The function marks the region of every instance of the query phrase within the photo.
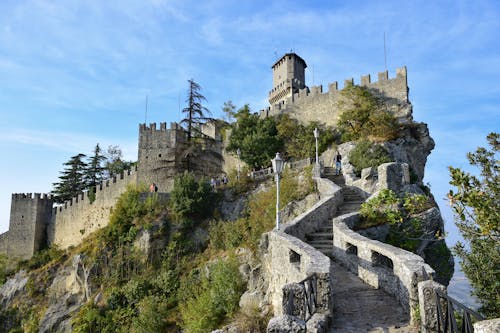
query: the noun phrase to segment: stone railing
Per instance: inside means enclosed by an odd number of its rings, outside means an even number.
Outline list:
[[[337,217],[333,221],[334,246],[333,253],[335,259],[343,263],[350,271],[354,273],[366,283],[376,288],[380,288],[392,295],[398,300],[406,313],[410,315],[411,322],[415,323],[419,320],[418,315],[419,302],[418,283],[434,275],[434,270],[419,256],[405,250],[374,240],[367,238],[352,230],[359,220],[359,213],[355,212]]]
[[[343,199],[340,187],[326,179],[316,178],[317,184],[321,198],[311,209],[297,217],[289,223],[282,225],[281,230],[274,230],[264,235],[263,239],[264,261],[267,268],[266,277],[269,284],[269,292],[275,316],[268,325],[268,332],[274,332],[283,331],[286,320],[297,320],[296,324],[303,325],[307,332],[323,332],[327,327],[333,310],[332,287],[332,266],[329,258],[308,244],[303,241],[306,234],[317,230],[325,220],[331,219]]]

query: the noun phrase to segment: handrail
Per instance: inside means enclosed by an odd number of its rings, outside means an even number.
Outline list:
[[[477,321],[484,320],[484,317],[478,313],[468,308],[452,297],[436,289],[435,291],[436,299],[436,307],[437,317],[438,333],[473,333],[474,331],[471,314]],[[460,330],[458,327],[454,305],[462,310],[462,320]],[[441,299],[446,300],[446,309],[442,309],[441,303]]]
[[[318,297],[317,292],[317,282],[318,280],[315,272],[303,280],[295,284],[302,286],[304,290],[303,304],[305,304],[305,311],[302,320],[307,321],[313,316],[316,311],[317,307],[317,301]],[[295,310],[293,301],[295,296],[292,291],[289,295],[286,305],[286,314],[293,314]]]

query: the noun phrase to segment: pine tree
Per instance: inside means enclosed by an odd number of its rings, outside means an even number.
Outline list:
[[[87,166],[83,159],[87,156],[81,153],[71,157],[69,161],[63,164],[66,168],[61,172],[60,181],[52,184],[54,188],[52,193],[55,197],[56,202],[61,203],[74,197],[81,193],[86,188],[85,177]]]
[[[85,185],[89,189],[88,196],[92,202],[95,198],[96,186],[103,180],[104,172],[103,162],[107,159],[102,153],[102,150],[97,143],[94,149],[94,154],[88,160],[87,168],[85,174]]]
[[[210,114],[210,111],[205,107],[201,103],[207,99],[200,93],[201,87],[192,79],[188,80],[189,85],[188,92],[188,96],[186,100],[187,105],[182,111],[185,115],[185,119],[182,119],[180,123],[186,127],[188,138],[188,142],[190,142],[194,134],[196,133],[200,134],[200,126],[213,118],[207,117],[206,118],[206,114]]]

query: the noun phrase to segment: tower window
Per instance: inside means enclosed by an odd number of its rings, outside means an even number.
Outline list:
[[[163,154],[159,154],[158,157],[161,157],[162,155]]]

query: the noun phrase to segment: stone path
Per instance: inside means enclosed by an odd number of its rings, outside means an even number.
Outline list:
[[[408,326],[409,316],[405,315],[396,299],[382,290],[376,289],[366,284],[354,274],[338,263],[333,260],[334,270],[334,278],[333,293],[334,305],[333,322],[329,332],[351,333],[362,332],[417,333],[418,329]],[[338,209],[336,216],[342,215],[359,209],[363,199],[353,188],[346,187],[343,177],[333,175],[332,170],[327,168],[325,172],[327,177],[343,188],[344,202]],[[306,236],[307,242],[322,252],[331,257],[333,245],[333,238],[331,221],[325,221],[324,225],[316,232]]]

